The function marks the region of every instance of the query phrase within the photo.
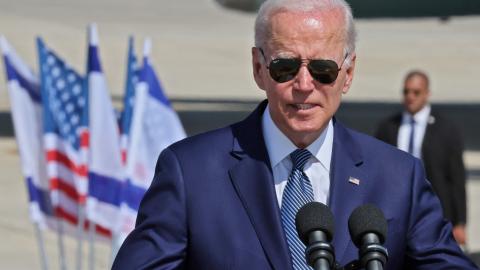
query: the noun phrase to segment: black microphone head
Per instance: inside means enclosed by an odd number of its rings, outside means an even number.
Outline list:
[[[296,215],[296,219],[295,220],[297,232],[300,238],[305,245],[308,245],[308,240],[310,232],[319,230],[324,232],[329,242],[332,240],[334,232],[334,218],[332,213],[330,209],[325,205],[321,203],[317,202],[311,202],[306,204],[300,208]]]
[[[362,237],[367,233],[375,233],[379,238],[380,244],[383,244],[385,241],[387,233],[387,222],[382,212],[379,208],[372,204],[366,204],[356,208],[352,213],[350,217],[348,222],[350,234],[352,239],[356,246],[361,246]]]

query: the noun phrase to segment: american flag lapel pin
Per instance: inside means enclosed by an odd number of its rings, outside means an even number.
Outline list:
[[[356,178],[350,176],[349,178],[349,182],[356,185],[360,185],[360,180]]]

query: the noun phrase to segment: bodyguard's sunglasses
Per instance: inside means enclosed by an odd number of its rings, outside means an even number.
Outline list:
[[[277,58],[272,60],[267,68],[273,80],[279,83],[290,81],[296,76],[303,62],[308,62],[307,68],[312,77],[317,81],[324,84],[330,84],[335,81],[349,53],[347,53],[339,69],[336,62],[332,60],[316,59],[287,58]],[[262,48],[259,49],[266,63],[267,59]]]
[[[404,96],[408,96],[406,95],[412,94],[416,97],[417,97],[421,94],[422,90],[420,89],[409,89],[405,88],[403,91]]]

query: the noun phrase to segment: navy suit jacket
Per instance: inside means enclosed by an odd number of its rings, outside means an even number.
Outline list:
[[[266,105],[264,101],[247,119],[228,127],[188,138],[169,147],[160,154],[154,179],[141,203],[136,227],[123,244],[114,262],[112,269],[185,269],[292,270],[291,262],[275,192],[272,171],[261,128],[261,117]],[[388,269],[476,269],[457,246],[451,234],[451,225],[443,220],[442,211],[438,200],[425,178],[423,169],[419,160],[371,137],[350,130],[335,121],[329,205],[335,216],[335,233],[333,241],[337,261],[343,265],[358,257],[358,250],[351,241],[348,230],[348,218],[355,208],[366,203],[373,203],[383,210],[388,222],[388,236],[385,244],[389,252]],[[350,176],[359,179],[358,185],[348,182]]]

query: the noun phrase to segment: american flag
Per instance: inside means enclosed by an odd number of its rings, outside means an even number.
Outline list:
[[[63,219],[72,224],[78,224],[79,207],[85,204],[88,188],[88,181],[87,158],[89,142],[87,104],[88,99],[85,84],[85,79],[69,66],[52,51],[45,46],[42,40],[38,38],[37,43],[40,67],[41,93],[44,112],[44,140],[47,162],[47,174],[49,178],[52,202],[57,217]]]

